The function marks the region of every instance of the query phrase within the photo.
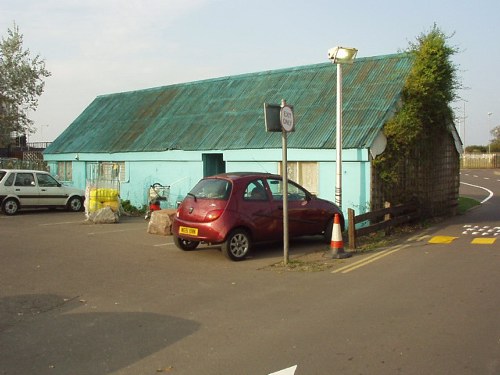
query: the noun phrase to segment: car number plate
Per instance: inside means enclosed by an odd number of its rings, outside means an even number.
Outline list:
[[[179,234],[185,234],[193,236],[197,236],[198,234],[198,228],[196,228],[180,226],[179,229]]]

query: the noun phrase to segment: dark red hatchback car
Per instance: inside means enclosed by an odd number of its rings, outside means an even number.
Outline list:
[[[173,223],[172,231],[175,243],[181,250],[194,250],[200,243],[221,244],[223,254],[231,260],[242,260],[248,255],[255,242],[278,241],[283,238],[283,181],[281,176],[267,173],[234,172],[216,175],[202,179],[187,195],[179,207]],[[334,214],[340,214],[341,229],[344,230],[344,221],[341,211],[334,203],[318,198],[296,183],[288,180],[288,200],[289,238],[308,235],[322,235],[328,244],[331,240]]]

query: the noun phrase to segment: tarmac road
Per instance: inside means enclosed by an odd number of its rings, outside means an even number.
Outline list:
[[[339,261],[334,270],[318,272],[285,272],[267,267],[282,260],[281,245],[260,247],[252,259],[241,262],[227,261],[216,247],[186,253],[176,249],[168,237],[147,234],[143,218],[125,218],[115,225],[89,225],[83,223],[83,214],[62,212],[26,212],[14,217],[0,216],[0,374],[76,374],[89,375],[112,374],[267,374],[297,365],[296,374],[500,374],[500,295],[500,246],[498,240],[485,244],[472,244],[473,239],[495,238],[491,235],[467,233],[467,225],[476,225],[481,228],[500,226],[499,177],[492,171],[475,171],[469,176],[462,171],[461,181],[487,187],[494,196],[467,215],[455,217],[388,249]],[[325,246],[314,240],[291,243],[290,257]],[[463,184],[464,193],[486,198],[489,192]],[[449,242],[431,242],[436,238],[453,237]]]

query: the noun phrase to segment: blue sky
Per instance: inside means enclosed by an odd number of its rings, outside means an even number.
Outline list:
[[[492,0],[377,1],[360,0],[349,2],[318,0],[301,1],[243,0],[82,0],[0,0],[0,36],[5,37],[15,21],[24,37],[24,47],[43,58],[52,74],[46,81],[46,87],[37,111],[31,115],[37,125],[37,134],[29,136],[31,141],[52,141],[99,95],[239,74],[326,62],[328,49],[338,45],[358,47],[358,57],[389,54],[403,50],[421,34],[429,31],[434,23],[451,38],[448,43],[461,51],[452,59],[458,67],[464,89],[459,93],[462,99],[455,104],[459,130],[465,145],[486,144],[491,138],[488,130],[500,124],[500,76],[498,69],[500,58],[500,1]]]

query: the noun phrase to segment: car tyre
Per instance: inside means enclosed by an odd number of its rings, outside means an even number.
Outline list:
[[[19,204],[17,200],[12,198],[8,198],[3,202],[2,207],[2,211],[7,215],[14,215],[18,212],[19,208]]]
[[[242,260],[249,255],[251,248],[251,239],[247,231],[243,229],[236,229],[231,231],[227,238],[227,240],[223,243],[221,248],[224,255],[231,260],[236,261]]]
[[[332,218],[328,223],[325,229],[324,235],[323,239],[326,244],[330,244],[331,243],[332,235],[334,221]]]
[[[68,211],[77,212],[81,211],[83,207],[83,202],[81,198],[77,196],[74,196],[70,198],[67,204],[67,207]]]
[[[175,236],[173,236],[174,242],[176,246],[180,249],[184,251],[190,251],[196,249],[199,244],[199,241],[193,241]]]

